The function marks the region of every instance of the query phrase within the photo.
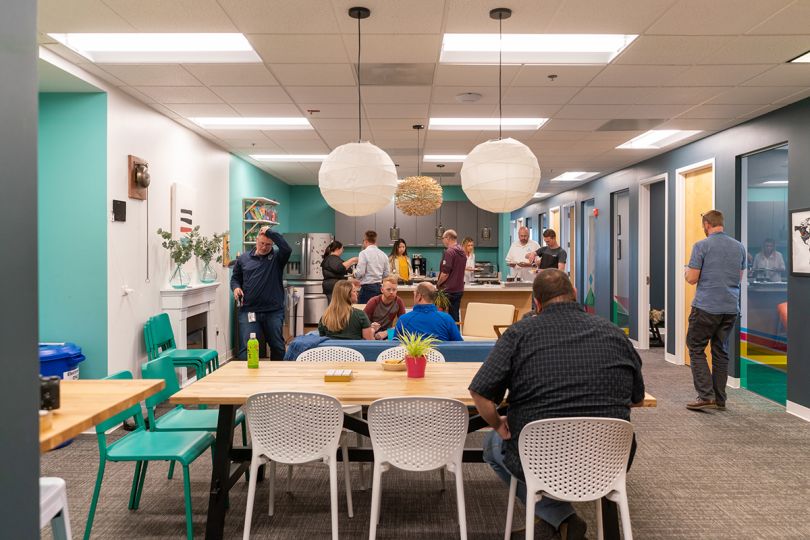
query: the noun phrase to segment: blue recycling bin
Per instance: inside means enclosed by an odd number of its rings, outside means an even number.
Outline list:
[[[66,342],[62,343],[39,343],[40,373],[43,376],[57,376],[61,379],[72,380],[79,378],[79,363],[85,360],[80,347],[73,343]]]

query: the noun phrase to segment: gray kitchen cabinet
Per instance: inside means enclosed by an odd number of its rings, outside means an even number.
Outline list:
[[[447,201],[442,204],[441,209],[440,219],[442,227],[446,230],[449,229],[457,230],[457,215],[458,201]],[[436,238],[437,245],[442,245],[440,238]]]
[[[376,218],[375,213],[367,216],[360,216],[355,218],[355,238],[356,240],[354,245],[358,245],[362,246],[363,241],[365,237],[365,232],[369,230],[375,230],[378,234],[378,242],[382,233],[376,229]]]
[[[420,216],[416,217],[416,241],[412,245],[423,247],[436,246],[437,242],[435,236],[435,229],[437,225],[437,216],[435,212],[426,216]]]
[[[417,216],[410,216],[403,213],[397,208],[397,225],[400,230],[400,238],[404,240],[408,246],[417,245]]]
[[[356,235],[355,224],[356,218],[335,211],[335,239],[348,246],[355,245]]]
[[[472,238],[477,246],[479,243],[477,229],[477,215],[478,209],[471,203],[467,201],[459,201],[457,205],[456,230],[458,234],[460,244],[466,236]]]
[[[498,222],[499,214],[490,212],[478,208],[477,213],[477,229],[476,242],[479,247],[498,247]]]
[[[375,229],[378,235],[378,246],[385,251],[385,247],[390,246],[394,243],[390,238],[390,229],[393,225],[394,219],[394,205],[392,203],[378,211],[375,215]]]

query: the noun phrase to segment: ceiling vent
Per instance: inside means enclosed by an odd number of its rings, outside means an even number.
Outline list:
[[[367,86],[430,86],[433,82],[435,64],[423,63],[369,63],[360,65],[362,85]]]
[[[651,130],[665,121],[664,119],[612,119],[601,126],[595,131],[644,131]]]

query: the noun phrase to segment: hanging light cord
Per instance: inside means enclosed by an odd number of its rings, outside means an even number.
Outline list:
[[[502,139],[502,23],[503,19],[501,15],[499,18],[499,140]]]
[[[358,31],[358,43],[357,66],[358,92],[358,142],[362,142],[362,127],[361,104],[361,90],[360,69],[361,47],[361,18],[357,17]]]
[[[417,134],[417,176],[421,176],[421,170],[420,137],[420,133],[421,129],[417,128],[416,130]]]

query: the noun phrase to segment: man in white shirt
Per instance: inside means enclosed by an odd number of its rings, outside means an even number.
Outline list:
[[[377,234],[373,229],[365,232],[363,244],[364,249],[360,252],[357,266],[354,273],[354,277],[360,281],[361,288],[358,300],[358,304],[365,304],[372,298],[381,294],[381,285],[382,281],[389,273],[389,258],[376,246]]]
[[[784,259],[780,252],[775,250],[775,243],[773,239],[769,238],[764,240],[762,249],[756,256],[753,261],[753,276],[755,280],[760,281],[764,280],[772,282],[786,281],[785,264]]]
[[[511,245],[506,257],[506,262],[510,269],[510,275],[514,277],[519,277],[521,281],[532,282],[535,275],[532,267],[532,263],[526,257],[529,253],[533,253],[541,247],[536,241],[530,240],[529,235],[529,229],[526,227],[521,227],[518,232],[518,240]]]

